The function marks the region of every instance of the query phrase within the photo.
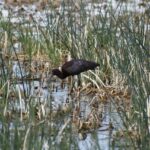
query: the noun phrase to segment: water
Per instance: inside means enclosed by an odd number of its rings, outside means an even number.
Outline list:
[[[45,7],[44,10],[38,10],[38,6],[35,2],[35,4],[22,4],[21,7],[17,6],[11,6],[13,5],[5,6],[4,8],[4,1],[2,0],[0,1],[1,13],[3,19],[6,20],[10,19],[10,22],[15,23],[22,23],[26,24],[29,20],[30,23],[31,16],[33,17],[37,25],[42,26],[40,27],[45,27],[48,25],[49,21],[48,22],[48,17],[56,17],[56,12],[52,10],[49,10],[49,7]],[[106,7],[109,7],[110,3],[112,7],[112,9],[117,10],[119,11],[120,14],[120,10],[116,9],[120,6],[121,6],[122,10],[127,10],[130,12],[136,12],[141,13],[145,12],[145,10],[149,8],[150,2],[147,2],[147,3],[146,7],[144,7],[140,6],[141,1],[139,0],[133,0],[126,3],[124,3],[114,0],[107,0],[107,1],[99,3],[93,3],[89,2],[85,5],[85,9],[87,14],[95,16],[99,14],[100,12],[105,15],[105,11],[107,11]],[[70,6],[67,6],[67,4],[64,8],[60,6],[60,7],[57,8],[58,14],[67,14],[65,15],[69,14],[67,12]],[[54,22],[50,22],[53,24],[56,23],[57,26],[57,22],[54,18]],[[76,15],[78,14],[76,13],[75,13]],[[11,18],[8,17],[11,16]],[[116,13],[118,12],[114,12]]]
[[[20,61],[18,65],[18,61],[12,59],[12,68],[11,81],[9,84],[9,93],[6,97],[5,103],[2,95],[0,98],[3,104],[2,106],[0,118],[0,148],[2,149],[6,148],[11,149],[20,148],[20,147],[28,149],[41,149],[45,150],[50,149],[60,149],[66,146],[66,149],[77,149],[86,150],[97,149],[108,150],[112,146],[113,134],[117,130],[123,128],[122,122],[114,104],[108,98],[108,102],[102,102],[100,98],[95,94],[78,93],[77,89],[73,94],[69,95],[69,85],[67,81],[62,84],[60,80],[54,78],[48,84],[44,77],[41,81],[42,71],[37,70],[30,73],[30,68],[25,67],[24,61]],[[65,8],[59,7],[57,9],[57,13],[47,8],[38,12],[35,4],[30,5],[14,6],[5,7],[2,0],[0,2],[1,20],[6,21],[10,20],[11,23],[16,24],[24,24],[24,26],[28,26],[31,19],[33,18],[35,22],[30,24],[30,27],[33,27],[33,37],[37,40],[39,35],[37,32],[38,26],[43,27],[49,26],[51,29],[51,24],[55,24],[57,25],[59,17],[64,14],[67,15],[69,14],[63,10],[68,10],[71,6],[65,6]],[[89,2],[85,7],[87,15],[97,16],[100,12],[105,15],[105,7],[109,4],[106,2],[98,4],[97,3],[93,4]],[[127,8],[129,12],[133,11],[144,12],[146,8],[138,7],[139,1],[133,1],[129,3],[124,3],[122,4],[113,0],[114,1],[107,1],[111,3],[114,10],[121,4],[125,10]],[[22,44],[19,42],[15,42],[13,46],[17,53],[20,53],[22,49]],[[38,64],[38,59],[33,64],[33,68],[42,66],[45,62]],[[30,75],[37,80],[20,80],[24,77],[26,77]],[[49,16],[54,17],[51,23],[48,20]],[[78,18],[78,13],[74,12],[76,18]],[[48,70],[45,70],[44,74],[47,74]],[[16,31],[14,35],[19,35]],[[114,127],[110,127],[111,123]],[[65,22],[68,22],[67,17]],[[95,124],[91,124],[94,122],[95,120]]]
[[[69,85],[65,82],[62,88],[61,81],[53,81],[53,79],[45,89],[40,81],[32,81],[24,82],[24,86],[20,83],[12,85],[9,90],[16,92],[16,97],[9,99],[7,110],[8,126],[5,130],[9,131],[10,136],[9,145],[15,144],[16,128],[18,133],[23,135],[21,139],[26,136],[30,139],[35,141],[33,142],[40,144],[43,150],[51,149],[51,147],[60,148],[62,142],[66,140],[69,142],[70,137],[75,140],[77,144],[79,149],[93,149],[94,146],[96,150],[99,147],[105,150],[110,148],[112,138],[113,130],[108,127],[111,121],[116,127],[118,126],[113,120],[117,121],[119,117],[117,113],[113,107],[108,103],[106,104],[100,103],[99,112],[102,118],[100,118],[101,122],[99,122],[101,126],[94,129],[92,127],[85,130],[86,131],[82,130],[81,126],[75,125],[72,124],[73,115],[76,110],[75,107],[80,104],[79,112],[75,116],[84,122],[88,122],[87,119],[96,114],[92,114],[93,108],[90,106],[91,102],[97,101],[96,97],[94,100],[92,95],[81,94],[80,96],[76,93],[69,95]],[[0,129],[1,131],[6,127],[2,121],[0,124],[1,125]],[[22,97],[24,89],[28,98]],[[14,71],[14,73],[20,77],[19,72]],[[85,138],[81,137],[82,131],[84,132]],[[27,130],[33,134],[28,135]],[[30,112],[35,110],[34,115]],[[111,119],[113,115],[115,119]],[[97,145],[95,145],[96,139],[97,141]],[[73,147],[74,143],[70,143]],[[32,147],[36,148],[36,144]],[[110,106],[112,111],[110,113]],[[27,147],[28,147],[29,142],[28,140]],[[19,119],[21,121],[16,121]],[[22,142],[18,140],[17,142]]]

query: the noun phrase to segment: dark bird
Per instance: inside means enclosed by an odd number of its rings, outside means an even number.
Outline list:
[[[74,59],[72,60],[67,62],[62,65],[61,70],[57,69],[53,69],[52,71],[52,75],[55,75],[61,79],[64,79],[69,76],[72,76],[80,74],[82,72],[89,70],[94,70],[98,65],[99,67],[99,64],[95,62],[91,61],[84,60],[80,59]]]

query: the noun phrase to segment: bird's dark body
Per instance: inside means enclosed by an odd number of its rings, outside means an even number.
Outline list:
[[[57,69],[53,69],[52,72],[52,74],[57,76],[62,79],[63,79],[69,76],[72,76],[80,74],[80,73],[88,70],[92,70],[96,68],[98,65],[99,67],[99,64],[92,61],[90,61],[79,59],[74,59],[72,60],[67,62],[62,66],[61,71]]]

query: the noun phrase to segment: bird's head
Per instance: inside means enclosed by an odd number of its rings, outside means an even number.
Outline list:
[[[53,69],[52,72],[52,76],[55,75],[61,79],[64,79],[65,77],[63,73],[64,72],[62,72],[58,69]]]
[[[58,69],[53,69],[52,71],[52,75],[60,76],[58,75],[61,74],[60,70]]]

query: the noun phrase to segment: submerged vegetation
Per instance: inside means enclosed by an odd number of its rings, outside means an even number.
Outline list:
[[[85,140],[89,132],[94,142],[95,149],[101,149],[101,145],[99,141],[97,133],[99,128],[104,126],[102,123],[105,118],[105,113],[109,114],[109,121],[107,130],[109,131],[111,140],[108,145],[113,148],[144,149],[149,149],[150,145],[150,95],[149,91],[150,87],[149,81],[150,75],[150,56],[150,22],[149,18],[150,14],[147,1],[143,1],[138,6],[143,8],[141,12],[130,8],[126,1],[117,1],[115,6],[109,1],[105,3],[79,1],[75,2],[67,0],[56,3],[50,2],[37,9],[27,6],[21,5],[18,7],[10,5],[5,6],[8,11],[5,17],[3,11],[1,12],[0,27],[0,100],[0,149],[79,149],[79,139]],[[69,86],[70,81],[66,80],[62,82],[55,78],[50,81],[48,79],[52,69],[56,66],[60,66],[70,58],[80,58],[98,62],[100,65],[99,69],[81,74],[80,79],[82,81],[79,86],[75,87],[70,96],[68,96]],[[117,121],[112,112],[114,107],[117,113],[119,121]],[[121,123],[115,127],[115,121]]]

